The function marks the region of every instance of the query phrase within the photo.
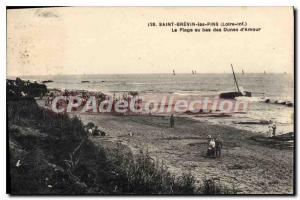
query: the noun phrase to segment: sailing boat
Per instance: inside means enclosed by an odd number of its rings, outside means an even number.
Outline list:
[[[174,77],[176,75],[174,69],[173,72]]]
[[[234,99],[236,97],[242,96],[251,97],[251,92],[245,91],[241,91],[238,84],[234,71],[232,64],[231,65],[231,66],[233,74],[234,80],[236,87],[237,91],[235,92],[225,92],[220,94],[219,96],[220,98],[229,99]]]
[[[193,70],[192,71],[193,76],[195,74]]]
[[[242,74],[244,75],[244,70],[242,70]]]
[[[86,80],[82,80],[81,83],[89,83],[91,81]],[[86,77],[86,73],[85,74],[84,72],[83,77]]]

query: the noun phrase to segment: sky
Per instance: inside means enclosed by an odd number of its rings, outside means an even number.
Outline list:
[[[294,54],[293,27],[293,7],[237,7],[233,8],[203,7],[73,7],[66,8],[51,8],[17,9],[7,10],[7,76],[42,75],[73,74],[116,74],[139,73],[170,73],[174,70],[178,73],[190,73],[195,70],[199,73],[218,73],[231,72],[230,64],[232,64],[237,72],[243,70],[247,73],[280,73],[284,72],[293,73]],[[261,28],[261,32],[202,32],[198,33],[172,32],[170,27],[148,27],[148,22],[247,22],[248,27]]]

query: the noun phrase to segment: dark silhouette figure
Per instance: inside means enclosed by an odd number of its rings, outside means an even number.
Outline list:
[[[174,128],[175,119],[173,113],[170,118],[170,127],[173,128]]]
[[[275,122],[272,126],[272,136],[275,137],[276,135],[276,126]]]
[[[221,157],[221,153],[223,142],[220,136],[218,136],[215,141],[216,145],[216,151],[215,154],[216,152],[216,157]]]

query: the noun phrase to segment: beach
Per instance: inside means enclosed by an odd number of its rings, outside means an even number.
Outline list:
[[[246,112],[228,113],[192,113],[188,112],[180,113],[175,113],[175,127],[170,129],[170,113],[136,114],[132,115],[111,113],[84,113],[77,111],[69,114],[70,116],[77,115],[85,125],[91,122],[108,135],[102,136],[88,136],[95,145],[108,150],[116,148],[122,145],[137,155],[140,151],[147,152],[155,162],[161,162],[174,175],[179,176],[190,172],[196,179],[198,185],[203,185],[204,180],[213,179],[221,184],[242,194],[293,194],[294,190],[294,125],[293,118],[294,108],[281,104],[267,103],[266,99],[279,102],[294,99],[289,87],[283,87],[284,83],[289,83],[288,75],[282,76],[275,74],[268,75],[256,74],[245,75],[243,85],[257,92],[251,97],[236,98],[234,102],[247,101],[250,107]],[[228,91],[232,84],[224,84],[229,82],[232,76],[220,75],[198,75],[193,80],[187,75],[181,75],[175,78],[164,75],[145,75],[140,77],[132,75],[114,76],[86,76],[84,80],[90,80],[85,84],[80,84],[81,77],[71,76],[65,79],[57,76],[53,83],[46,84],[51,88],[57,88],[58,95],[64,95],[64,90],[73,95],[84,96],[92,96],[101,94],[115,98],[120,99],[134,91],[140,97],[144,97],[147,101],[160,100],[163,96],[180,100],[218,99],[218,95],[223,91]],[[208,134],[215,138],[219,135],[223,141],[222,153],[220,158],[210,158],[206,156],[208,145]],[[277,128],[276,133],[277,137],[271,138],[270,124],[276,123]],[[44,100],[36,100],[40,106],[45,106]],[[279,137],[287,135],[293,136],[286,140]],[[272,84],[278,77],[280,81],[276,84]],[[215,82],[216,79],[225,82],[223,84]],[[263,87],[258,86],[263,82]]]
[[[219,125],[210,123],[206,121],[195,120],[184,117],[175,117],[175,128],[169,128],[169,117],[165,116],[116,116],[108,114],[104,115],[80,115],[79,118],[86,124],[91,121],[102,130],[106,132],[107,136],[90,136],[90,140],[95,144],[108,149],[122,144],[130,148],[133,153],[137,153],[140,151],[148,151],[151,157],[164,163],[173,174],[178,175],[189,171],[199,182],[206,178],[214,178],[224,184],[236,188],[240,193],[249,194],[293,194],[293,174],[294,156],[293,144],[282,143],[282,145],[277,145],[261,143],[252,139],[260,136],[253,132],[239,129],[225,125]],[[207,143],[207,135],[215,136],[220,135],[223,141],[223,146],[221,158],[210,158],[206,157]]]

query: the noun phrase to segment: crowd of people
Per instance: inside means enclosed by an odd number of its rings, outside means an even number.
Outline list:
[[[83,107],[86,103],[90,97],[95,97],[95,98],[97,102],[97,109],[101,102],[105,101],[109,102],[110,100],[112,103],[113,112],[115,110],[115,106],[118,101],[124,101],[128,102],[128,106],[132,100],[136,95],[137,97],[137,93],[129,92],[125,92],[122,94],[115,95],[117,94],[113,93],[113,95],[108,95],[101,92],[88,91],[70,90],[52,90],[46,95],[45,106],[49,106],[48,107],[52,106],[53,101],[56,97],[61,96],[66,97],[66,100],[57,102],[59,108],[68,104],[69,102],[68,96],[69,97],[79,97],[81,100],[81,105],[76,109],[79,109]],[[139,99],[135,101],[135,108],[138,109],[140,108],[141,100]],[[106,108],[105,105],[104,108]]]
[[[81,98],[84,106],[84,104],[91,96],[96,97],[97,100],[100,101],[100,102],[109,98],[110,97],[106,95],[101,92],[86,91],[72,90],[53,90],[49,92],[49,93],[46,97],[45,105],[47,106],[52,105],[52,103],[55,97],[60,96],[68,97],[72,96],[76,96]]]

